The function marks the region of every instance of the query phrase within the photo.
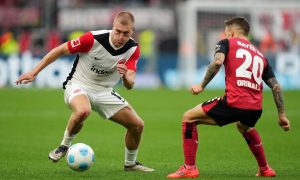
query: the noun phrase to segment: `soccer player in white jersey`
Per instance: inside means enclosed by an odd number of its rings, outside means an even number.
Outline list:
[[[60,146],[49,153],[49,158],[55,162],[59,161],[66,153],[76,135],[78,134],[88,116],[92,110],[100,114],[104,119],[108,119],[124,126],[127,130],[125,137],[125,158],[124,171],[137,171],[150,172],[155,170],[142,165],[137,160],[138,149],[144,126],[144,122],[135,111],[131,105],[116,92],[112,88],[121,78],[124,86],[128,89],[133,89],[136,76],[136,66],[140,53],[138,44],[131,38],[134,30],[134,16],[129,11],[121,11],[114,18],[112,30],[93,31],[88,32],[76,39],[64,43],[50,51],[32,70],[22,75],[16,80],[16,84],[25,84],[33,81],[40,71],[41,71],[48,65],[63,55],[72,54],[78,54],[74,62],[72,70],[66,80],[63,84],[65,101],[72,111]]]

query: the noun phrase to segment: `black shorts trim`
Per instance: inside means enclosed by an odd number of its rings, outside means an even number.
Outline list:
[[[205,113],[209,116],[214,119],[219,126],[223,126],[231,123],[239,121],[244,125],[251,127],[254,127],[256,123],[261,116],[262,112],[262,110],[253,110],[243,109],[232,107],[227,105],[226,97],[225,96],[223,97],[217,98],[207,101],[202,104],[202,107]]]

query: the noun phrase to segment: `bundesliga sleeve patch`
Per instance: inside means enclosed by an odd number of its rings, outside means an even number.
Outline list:
[[[221,49],[221,45],[217,44],[215,48],[215,52],[219,51]]]
[[[71,40],[71,47],[73,48],[77,48],[75,47],[80,46],[80,40],[78,37],[77,39]]]

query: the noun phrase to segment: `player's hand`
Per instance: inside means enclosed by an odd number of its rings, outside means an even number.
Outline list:
[[[285,115],[284,116],[280,116],[279,118],[279,122],[278,122],[281,127],[284,131],[286,131],[290,130],[290,122]]]
[[[119,64],[121,63],[117,64],[117,69],[118,71],[122,77],[126,76],[127,72],[127,70],[128,70],[126,65],[124,64]]]
[[[33,81],[35,78],[36,77],[33,72],[30,71],[30,72],[25,73],[22,75],[15,81],[16,85],[21,84],[26,84]]]
[[[194,95],[197,95],[205,90],[204,89],[202,86],[203,85],[192,85],[189,90],[190,93]]]

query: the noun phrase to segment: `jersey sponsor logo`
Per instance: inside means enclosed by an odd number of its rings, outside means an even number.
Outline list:
[[[71,44],[72,48],[74,48],[80,45],[80,40],[78,37],[77,39],[71,40]]]
[[[101,69],[99,69],[94,66],[92,66],[92,68],[90,70],[95,73],[101,76],[107,76],[112,74],[113,72],[112,71],[108,71]]]

